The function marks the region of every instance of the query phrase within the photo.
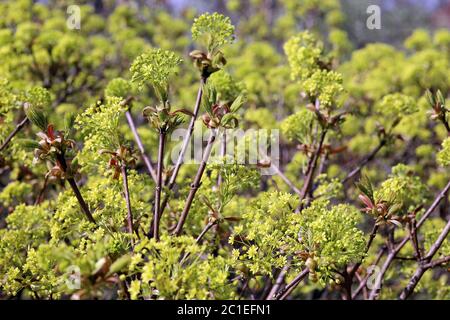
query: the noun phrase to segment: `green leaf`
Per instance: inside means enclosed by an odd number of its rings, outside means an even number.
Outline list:
[[[429,90],[427,90],[426,93],[426,97],[431,107],[433,107],[437,104],[436,103],[435,99],[431,91]]]
[[[75,122],[76,116],[74,113],[67,113],[64,118],[64,128],[66,132],[70,131],[73,127]]]
[[[27,117],[31,122],[42,130],[45,131],[47,128],[48,124],[48,120],[47,116],[43,111],[36,107],[28,103],[25,103],[25,113]]]
[[[109,275],[119,272],[127,267],[131,261],[131,257],[129,254],[125,254],[114,261],[110,267],[108,274]]]
[[[439,89],[436,94],[436,96],[438,103],[442,106],[446,105],[445,104],[445,99],[441,91]]]
[[[33,150],[37,148],[39,148],[39,144],[37,141],[30,139],[19,139],[18,141],[19,145],[20,145],[25,149],[29,150]]]
[[[230,108],[231,112],[235,113],[236,112],[242,107],[246,100],[246,98],[244,94],[240,94],[233,102]]]

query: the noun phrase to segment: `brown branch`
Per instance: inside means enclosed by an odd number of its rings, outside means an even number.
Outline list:
[[[95,220],[92,215],[90,211],[88,206],[84,200],[78,187],[76,181],[72,178],[68,178],[67,180],[73,191],[82,209],[89,221],[95,224],[96,224]]]
[[[320,136],[318,145],[311,159],[310,164],[307,169],[305,180],[304,184],[300,192],[300,203],[296,210],[296,212],[300,212],[303,208],[304,204],[303,203],[303,199],[304,201],[306,197],[312,184],[315,170],[317,165],[317,161],[320,155],[321,150],[327,133],[327,128],[323,128]]]
[[[276,279],[275,283],[272,287],[266,298],[266,300],[274,300],[276,299],[276,295],[279,289],[283,283],[287,272],[290,266],[290,265],[288,262],[281,270],[279,274]]]
[[[10,142],[21,130],[28,122],[28,118],[26,117],[20,121],[16,126],[15,128],[8,136],[0,147],[0,152],[4,150]]]
[[[160,213],[160,208],[161,194],[162,182],[163,160],[166,134],[165,131],[160,131],[159,137],[159,141],[157,169],[157,176],[155,192],[154,216],[153,221],[153,237],[159,242],[159,235]]]
[[[292,292],[298,285],[309,273],[309,269],[307,268],[300,273],[288,284],[287,284],[285,288],[277,294],[276,299],[277,300],[285,300]]]
[[[409,234],[393,249],[389,253],[385,261],[377,278],[377,282],[374,288],[371,292],[369,296],[369,300],[373,300],[376,298],[379,288],[381,288],[382,280],[387,270],[390,266],[396,256],[409,240]],[[445,196],[446,196],[450,189],[450,180],[442,191],[438,195],[435,199],[432,204],[417,223],[417,228],[418,230],[421,226],[436,208]]]
[[[352,297],[352,299],[355,299],[361,291],[365,288],[370,275],[367,275],[360,283],[357,289],[353,292]],[[374,265],[378,265],[379,262],[387,249],[387,247],[383,247],[379,252],[376,259],[374,263]]]
[[[133,220],[131,204],[129,189],[128,184],[128,180],[127,169],[125,164],[121,164],[121,170],[123,181],[123,186],[126,203],[127,209],[127,226],[128,232],[131,236],[131,243],[132,247],[134,246],[133,239],[132,240],[133,232]]]
[[[300,196],[301,195],[301,191],[292,183],[280,169],[280,168],[273,164],[271,164],[271,166],[275,171],[280,178],[297,194]]]
[[[175,165],[171,176],[167,185],[167,190],[171,191],[174,187],[179,170],[183,162],[185,154],[189,145],[190,140],[194,130],[195,123],[197,119],[201,104],[201,101],[203,93],[203,87],[206,82],[206,78],[201,77],[200,84],[198,91],[196,101],[193,112],[193,116],[191,118],[186,136],[184,138],[183,143],[178,156],[177,161]],[[163,213],[167,205],[169,197],[169,192],[167,192],[164,197],[161,207],[161,214]]]
[[[126,118],[129,126],[132,132],[141,154],[143,160],[148,172],[155,182],[157,180],[155,171],[148,156],[147,157],[146,152],[143,144],[139,134],[138,133],[132,116],[129,110],[128,109],[125,113]]]
[[[404,300],[408,298],[413,292],[415,288],[421,279],[424,273],[430,268],[430,264],[431,260],[436,253],[442,245],[446,238],[450,232],[450,219],[441,233],[438,238],[433,244],[427,254],[423,261],[416,270],[414,274],[405,288],[404,288],[399,297],[400,300]],[[426,264],[423,263],[426,262]]]
[[[371,232],[369,236],[369,239],[365,249],[365,254],[367,254],[370,248],[377,233],[379,226],[376,224],[374,224],[374,225]],[[355,264],[351,270],[348,275],[349,279],[352,280],[356,272],[361,265],[362,263],[362,259],[357,263]]]
[[[41,203],[42,201],[43,196],[48,184],[49,176],[50,175],[46,175],[45,177],[43,186],[38,195],[35,201],[34,205],[37,205]]]
[[[439,259],[437,259],[428,263],[424,265],[424,268],[428,268],[427,269],[436,267],[450,262],[450,256],[446,256]]]
[[[378,145],[360,162],[355,169],[354,169],[343,179],[342,184],[344,184],[350,180],[362,170],[364,166],[366,166],[369,162],[373,160],[379,151],[386,145],[387,141],[386,139],[381,139]]]
[[[206,148],[203,154],[203,157],[194,180],[192,184],[191,183],[191,188],[182,213],[178,223],[173,233],[175,235],[180,235],[195,196],[195,195],[201,184],[201,180],[209,158],[212,148],[214,141],[215,141],[217,132],[215,131],[218,129],[212,129],[210,136],[208,140]]]
[[[208,223],[196,239],[196,243],[199,244],[201,240],[208,231],[214,226],[218,224],[219,220],[215,219],[213,220],[208,222]],[[189,252],[184,255],[180,262],[180,264],[181,266],[190,255],[190,253]]]
[[[92,215],[87,204],[86,203],[83,198],[80,191],[74,178],[68,178],[65,180],[67,180],[73,191],[84,213],[90,222],[96,224],[95,220]],[[55,157],[58,159],[56,159],[59,164],[65,173],[67,170],[67,165],[66,160],[64,154],[59,154]]]
[[[410,224],[410,239],[413,244],[413,245],[415,252],[415,256],[417,260],[421,260],[422,259],[417,234],[417,222],[415,217],[413,217],[413,219]]]

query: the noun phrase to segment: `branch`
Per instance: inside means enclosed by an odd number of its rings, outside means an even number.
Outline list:
[[[43,196],[48,184],[49,177],[47,174],[45,177],[43,186],[38,195],[34,203],[34,205],[37,205],[41,203],[42,201]]]
[[[386,139],[381,139],[378,145],[359,163],[357,167],[353,170],[343,179],[342,184],[344,184],[348,181],[350,180],[361,171],[364,166],[374,159],[377,154],[382,148],[382,147],[386,145],[387,141]]]
[[[417,234],[417,222],[415,217],[414,215],[413,219],[410,224],[410,240],[412,241],[415,252],[415,257],[417,260],[421,260],[422,259]]]
[[[277,175],[296,193],[300,196],[301,195],[301,191],[292,183],[280,169],[280,168],[273,164],[271,164],[272,168],[276,171]]]
[[[289,295],[298,285],[309,273],[309,269],[307,268],[300,273],[288,284],[287,284],[285,288],[277,294],[276,299],[277,300],[285,300]]]
[[[193,201],[196,193],[200,186],[202,177],[207,164],[207,162],[211,153],[212,147],[214,142],[216,138],[216,133],[217,135],[216,129],[212,129],[210,136],[207,143],[206,149],[205,149],[201,163],[191,187],[187,200],[179,221],[173,233],[175,235],[180,235],[184,224],[191,207]]]
[[[424,265],[425,269],[426,267],[427,269],[436,267],[450,262],[450,256],[445,256],[445,257],[435,260],[429,263]]]
[[[352,299],[355,299],[361,291],[365,288],[370,275],[368,274],[360,283],[360,284],[357,289],[353,292],[352,297]],[[378,254],[378,255],[374,263],[374,265],[378,265],[379,262],[387,249],[387,247],[383,247]]]
[[[219,221],[218,219],[214,219],[207,224],[199,235],[196,239],[196,243],[199,244],[201,240],[204,236],[213,226],[217,225]],[[180,265],[182,265],[186,259],[190,256],[190,253],[188,251],[183,257],[180,262]]]
[[[433,257],[439,249],[443,243],[450,232],[450,219],[441,233],[438,238],[435,242],[431,247],[423,261],[428,262],[429,263],[425,264],[421,263],[410,280],[408,284],[404,289],[400,295],[399,299],[404,300],[408,298],[413,292],[423,275],[430,267],[430,262]]]
[[[90,211],[88,206],[84,200],[80,192],[75,180],[72,178],[68,178],[67,180],[69,183],[82,209],[89,221],[95,224],[96,224],[95,220],[92,215]]]
[[[154,214],[153,225],[153,237],[159,242],[159,234],[160,212],[161,191],[162,185],[162,181],[163,161],[165,142],[165,137],[166,133],[164,131],[160,131],[159,140],[158,156],[157,169],[157,176],[155,194]]]
[[[370,235],[369,234],[369,239],[367,245],[366,244],[365,254],[367,254],[370,248],[377,233],[379,226],[376,224],[374,224],[373,228]],[[362,263],[362,259],[357,263],[355,264],[348,275],[349,279],[352,280],[356,272],[361,265]]]
[[[8,136],[0,147],[0,152],[4,150],[17,133],[19,133],[24,126],[28,123],[28,118],[26,117],[23,119],[17,124],[15,128]]]
[[[276,299],[276,295],[279,289],[283,283],[287,272],[290,266],[290,264],[288,263],[282,268],[276,280],[275,284],[274,284],[266,298],[266,300],[274,300]]]
[[[183,143],[174,168],[171,176],[168,183],[167,187],[168,191],[172,190],[175,184],[178,173],[181,166],[191,138],[198,115],[200,109],[203,92],[203,86],[206,82],[206,79],[202,77],[200,81],[200,85],[198,91],[196,101],[193,112],[193,116],[191,118],[186,136],[184,138]],[[163,213],[167,204],[169,196],[169,192],[167,192],[162,202],[161,209],[161,214]]]
[[[129,192],[128,181],[127,169],[124,163],[121,166],[121,170],[123,181],[123,186],[125,197],[127,209],[127,226],[128,232],[132,237],[133,233],[133,218],[132,213],[130,196]],[[131,237],[131,243],[133,248],[133,240]]]
[[[132,132],[139,149],[145,165],[150,175],[156,183],[156,175],[150,160],[146,153],[144,146],[135,126],[134,121],[131,114],[129,110],[128,109],[125,113],[126,118],[129,126]]]
[[[381,287],[383,277],[396,256],[404,246],[409,240],[409,234],[389,253],[387,257],[385,262],[382,267],[378,277],[377,278],[377,282],[374,288],[371,292],[369,296],[369,300],[373,300],[376,298],[378,289]],[[435,199],[432,204],[424,214],[418,222],[416,229],[418,230],[420,227],[431,214],[450,190],[450,180],[442,191],[438,195]]]
[[[324,128],[321,133],[318,145],[314,153],[312,159],[311,157],[310,165],[307,170],[305,181],[300,193],[300,203],[296,210],[296,212],[300,212],[303,208],[303,199],[304,201],[312,184],[314,173],[315,170],[317,165],[317,161],[319,157],[325,137],[327,133],[327,128]]]
[[[73,191],[82,209],[89,221],[95,224],[96,224],[96,222],[91,213],[88,206],[84,200],[74,178],[69,178],[65,179],[67,180]],[[58,154],[57,157],[57,161],[60,165],[64,172],[68,171],[67,170],[67,165],[66,160],[63,154]]]

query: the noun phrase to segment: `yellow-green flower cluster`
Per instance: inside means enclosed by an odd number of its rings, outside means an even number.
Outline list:
[[[209,77],[208,82],[217,89],[217,99],[223,103],[230,103],[236,99],[243,90],[243,85],[235,80],[230,74],[223,70],[214,73]]]
[[[84,138],[84,148],[77,157],[82,166],[88,165],[85,169],[93,169],[99,165],[99,160],[101,156],[98,152],[103,149],[110,150],[116,150],[123,141],[123,137],[119,129],[120,122],[126,109],[121,103],[123,98],[117,97],[111,97],[103,104],[94,104],[87,108],[85,112],[77,116],[75,123],[75,128],[79,129]],[[101,163],[105,163],[103,160]]]
[[[380,113],[383,116],[391,119],[400,118],[418,111],[417,103],[414,98],[400,93],[385,95],[380,102],[376,104],[376,111]]]
[[[289,141],[293,141],[303,143],[308,143],[312,142],[312,136],[314,127],[318,124],[315,114],[308,109],[304,108],[296,113],[285,118],[281,124],[281,129],[283,136],[287,138]]]
[[[450,164],[450,138],[446,138],[443,142],[442,144],[442,148],[439,152],[437,156],[437,159],[439,163],[443,166],[449,166]]]
[[[286,53],[291,70],[291,79],[299,81],[304,91],[309,96],[311,100],[319,99],[321,104],[328,107],[336,103],[338,97],[344,90],[342,83],[342,77],[339,73],[330,70],[329,59],[323,54],[323,45],[309,32],[305,31],[287,41],[284,46],[285,53]]]
[[[139,56],[135,59],[131,66],[130,71],[132,75],[132,82],[137,83],[138,87],[142,89],[145,85],[150,84],[156,89],[165,90],[169,83],[169,79],[177,72],[179,64],[183,61],[175,53],[167,50],[159,49],[151,49],[150,51]]]
[[[143,240],[135,249],[136,254],[132,258],[129,268],[129,274],[141,273],[140,279],[133,280],[131,286],[131,299],[146,298],[156,295],[158,299],[230,299],[234,297],[232,289],[229,285],[229,266],[227,260],[220,256],[214,257],[206,251],[206,247],[197,244],[193,238],[188,236],[172,237],[165,235],[158,242],[153,239],[149,240]]]
[[[212,13],[213,14],[207,13],[203,14],[194,20],[191,30],[192,34],[192,38],[199,41],[204,44],[210,53],[214,53],[218,48],[225,44],[233,42],[234,38],[234,27],[231,22],[230,18],[216,12]]]
[[[401,214],[407,214],[409,210],[413,210],[418,206],[425,203],[428,190],[419,177],[415,175],[413,171],[410,167],[403,164],[399,164],[392,169],[392,172],[388,179],[383,182],[377,190],[375,190],[374,197],[377,202],[386,202],[392,204],[397,204],[401,205]]]
[[[321,279],[326,280],[334,268],[338,268],[352,262],[356,262],[364,256],[365,241],[363,232],[357,228],[361,215],[357,208],[349,205],[341,205],[331,206],[328,200],[317,200],[299,214],[293,213],[298,200],[290,194],[274,192],[269,192],[261,195],[242,216],[243,221],[235,227],[229,241],[234,246],[233,255],[237,269],[243,269],[239,266],[245,266],[253,275],[264,274],[271,276],[273,267],[282,268],[290,256],[292,269],[298,271],[304,267],[308,256],[317,262],[313,272],[318,272]]]
[[[301,214],[295,216],[298,241],[300,242],[302,250],[306,251],[317,263],[317,269],[321,280],[325,281],[329,275],[333,273],[332,269],[341,267],[353,262],[357,262],[364,256],[365,244],[365,240],[364,233],[358,228],[362,215],[356,207],[345,204],[341,204],[332,206],[328,200],[316,200],[307,208],[303,210]]]
[[[116,78],[110,81],[105,89],[105,96],[108,97],[116,97],[127,98],[127,97],[130,93],[131,87],[130,83],[126,80],[122,78]]]
[[[294,80],[304,80],[312,76],[320,68],[319,64],[322,58],[323,50],[323,45],[318,41],[314,35],[307,31],[305,31],[296,36],[293,37],[286,42],[284,46],[284,50],[287,56],[289,64],[291,68],[291,78]]]

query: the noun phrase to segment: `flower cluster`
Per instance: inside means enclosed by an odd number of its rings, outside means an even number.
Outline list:
[[[135,250],[136,254],[132,257],[129,267],[129,275],[140,274],[140,279],[132,280],[130,291],[132,299],[144,298],[171,299],[229,299],[234,297],[229,285],[229,265],[226,259],[220,256],[214,257],[206,251],[205,246],[198,245],[190,236],[173,237],[163,236],[159,242],[153,240],[143,240]]]
[[[116,78],[110,81],[105,89],[105,96],[108,97],[116,97],[127,98],[131,90],[131,86],[129,82],[126,80],[122,78]]]
[[[298,201],[292,195],[274,192],[261,195],[258,200],[253,203],[251,209],[243,214],[243,221],[234,228],[234,232],[229,241],[236,247],[233,251],[233,256],[237,264],[242,264],[253,274],[265,274],[272,275],[271,268],[274,266],[280,268],[286,265],[288,260],[293,259],[290,263],[296,271],[307,266],[314,276],[319,276],[323,285],[333,274],[333,270],[352,262],[356,262],[364,256],[365,241],[363,232],[357,228],[361,215],[357,209],[349,205],[343,205],[331,206],[329,201],[324,199],[315,201],[300,214],[292,212]]]
[[[281,129],[282,133],[289,141],[293,141],[308,144],[312,142],[312,134],[314,126],[317,126],[318,122],[317,122],[315,114],[306,108],[284,119],[281,125]]]
[[[130,71],[132,75],[131,81],[136,83],[141,90],[146,85],[152,85],[159,99],[164,103],[167,99],[167,87],[169,84],[170,77],[176,73],[179,65],[182,61],[175,53],[167,50],[159,49],[153,49],[148,52],[143,54],[136,58],[131,66]]]
[[[191,29],[193,39],[199,41],[206,46],[208,52],[213,53],[225,44],[230,43],[234,40],[234,27],[231,23],[230,18],[215,12],[211,14],[209,13],[202,14],[202,15],[195,19]]]
[[[450,164],[450,138],[446,138],[443,142],[442,144],[442,148],[439,152],[437,156],[437,159],[439,163],[443,166],[449,166]]]
[[[285,43],[284,48],[291,70],[291,79],[299,81],[306,94],[307,94],[313,102],[316,98],[320,100],[321,104],[328,107],[336,103],[338,97],[344,90],[342,83],[342,76],[336,72],[331,70],[331,64],[328,57],[326,57],[323,51],[323,46],[314,35],[306,31],[290,39]]]

